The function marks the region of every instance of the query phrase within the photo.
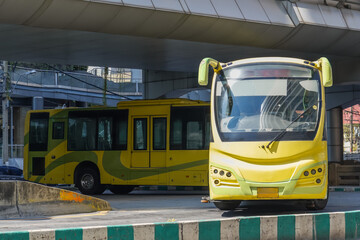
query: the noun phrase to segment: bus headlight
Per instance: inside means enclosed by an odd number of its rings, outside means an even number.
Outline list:
[[[324,174],[325,167],[324,165],[320,165],[322,166],[314,167],[310,168],[305,170],[300,177],[301,178],[308,178],[319,177],[321,178]]]
[[[222,169],[215,167],[211,167],[210,170],[210,176],[214,179],[221,180],[219,181],[226,180],[236,180],[236,179],[233,173],[230,171],[223,169]]]

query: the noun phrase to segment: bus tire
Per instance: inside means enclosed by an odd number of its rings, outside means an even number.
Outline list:
[[[310,200],[306,202],[306,208],[309,210],[323,210],[326,206],[328,201],[329,195],[329,185],[327,185],[327,190],[326,199],[316,199]]]
[[[217,201],[213,202],[216,207],[221,210],[233,210],[237,208],[241,203],[241,201]]]
[[[105,191],[106,187],[106,186],[101,184],[100,181],[100,177],[98,172],[93,168],[89,167],[85,167],[85,168],[79,170],[78,172],[76,185],[80,191],[81,193],[89,195],[101,194]]]
[[[127,185],[111,185],[110,184],[109,189],[112,193],[120,195],[124,195],[129,193],[134,190],[135,186]]]
[[[328,198],[324,199],[317,199],[311,200],[306,203],[306,208],[309,210],[321,210],[325,208],[327,204],[328,200]]]

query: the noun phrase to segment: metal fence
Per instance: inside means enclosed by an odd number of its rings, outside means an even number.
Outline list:
[[[68,89],[79,90],[86,90],[101,91],[104,87],[104,79],[98,76],[85,72],[66,72],[66,74],[58,72],[47,70],[39,70],[19,69],[14,72],[11,72],[10,74],[13,90],[17,85],[36,86],[46,86],[44,87],[54,86]],[[140,81],[132,82],[126,82],[107,80],[106,82],[107,87],[106,88],[107,90],[119,93],[134,93],[134,95],[140,95],[143,91],[143,85]]]

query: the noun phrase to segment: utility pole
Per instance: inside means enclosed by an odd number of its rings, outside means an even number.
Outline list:
[[[9,156],[8,147],[8,104],[9,106],[8,92],[9,88],[8,83],[8,63],[7,61],[3,61],[3,71],[4,73],[3,78],[3,82],[2,107],[2,142],[2,155],[3,165],[5,165],[8,161]]]
[[[350,118],[350,153],[353,153],[353,107],[351,107]]]

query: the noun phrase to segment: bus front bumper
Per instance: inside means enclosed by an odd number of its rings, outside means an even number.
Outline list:
[[[292,180],[287,182],[271,183],[261,183],[242,181],[237,181],[230,184],[222,183],[215,184],[214,181],[210,181],[210,199],[213,200],[284,200],[317,199],[325,199],[327,196],[327,175],[325,175],[320,183],[316,182],[317,178],[309,179],[305,182],[301,179]]]

